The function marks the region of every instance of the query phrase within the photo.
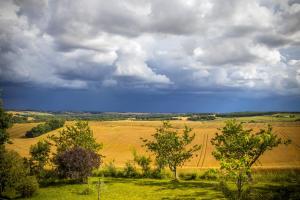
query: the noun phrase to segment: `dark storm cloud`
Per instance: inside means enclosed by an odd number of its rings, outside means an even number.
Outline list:
[[[299,95],[300,87],[299,43],[300,39],[300,4],[296,1],[283,1],[261,0],[253,1],[239,0],[225,1],[219,0],[207,1],[185,0],[168,1],[148,0],[106,1],[90,0],[84,1],[10,0],[1,2],[0,31],[0,78],[9,82],[35,84],[41,87],[81,89],[97,88],[102,91],[114,88],[125,90],[174,93],[182,91],[193,93],[224,91],[239,91],[248,90],[257,93],[262,92],[279,95]]]
[[[265,44],[266,45],[272,48],[281,47],[289,44],[293,42],[292,40],[280,35],[274,35],[270,34],[272,35],[258,35],[256,38],[257,43]]]
[[[295,3],[290,6],[291,7],[289,11],[290,12],[282,12],[280,22],[281,24],[279,28],[279,31],[285,34],[291,35],[296,33],[299,32],[300,28],[300,14],[299,3]]]

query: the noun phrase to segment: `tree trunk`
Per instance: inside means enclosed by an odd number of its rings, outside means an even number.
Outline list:
[[[254,181],[253,180],[253,178],[251,172],[247,172],[247,175],[250,182]]]
[[[175,165],[174,170],[174,180],[177,180],[177,167]]]
[[[239,175],[237,181],[237,185],[236,183],[237,187],[237,199],[240,200],[242,195],[242,177],[243,176]]]

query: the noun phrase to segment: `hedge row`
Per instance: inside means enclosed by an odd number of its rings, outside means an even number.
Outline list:
[[[43,124],[40,124],[35,127],[34,127],[30,130],[26,132],[25,136],[29,138],[37,137],[43,134],[48,132],[59,128],[64,126],[64,122],[65,121],[56,119],[52,119]]]

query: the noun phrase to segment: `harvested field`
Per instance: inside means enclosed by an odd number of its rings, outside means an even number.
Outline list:
[[[141,147],[142,143],[140,138],[150,138],[155,131],[156,128],[161,125],[161,121],[133,121],[126,120],[122,121],[109,121],[99,122],[93,121],[88,123],[93,131],[97,141],[102,142],[104,146],[101,152],[105,157],[105,162],[114,160],[117,166],[123,166],[127,160],[132,159],[132,151],[134,148],[140,153],[145,153],[145,150]],[[293,143],[288,146],[281,146],[265,154],[255,165],[258,168],[300,168],[300,122],[271,122],[272,125],[276,134],[283,138],[291,138]],[[202,149],[198,152],[198,156],[187,162],[184,168],[200,168],[217,167],[218,163],[211,154],[213,147],[210,142],[211,139],[218,130],[216,130],[224,125],[224,121],[201,122],[179,121],[170,121],[175,127],[180,129],[187,125],[193,128],[193,132],[196,134],[195,143],[202,145]],[[8,131],[10,132],[13,144],[7,145],[8,149],[13,149],[20,153],[23,156],[28,156],[28,151],[31,145],[35,143],[39,140],[45,138],[50,134],[56,134],[58,130],[53,131],[45,135],[35,138],[24,138],[23,136],[27,130],[28,130],[37,124],[32,123],[28,124],[16,124]],[[245,123],[245,127],[251,128],[255,131],[267,127],[267,123]],[[74,122],[67,122],[68,125]]]

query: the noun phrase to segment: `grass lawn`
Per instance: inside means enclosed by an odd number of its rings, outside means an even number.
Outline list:
[[[187,200],[206,199],[225,199],[223,194],[218,188],[218,181],[205,181],[201,180],[193,181],[188,181],[172,182],[169,180],[143,179],[108,178],[104,178],[101,182],[101,200],[136,200],[140,199],[145,200],[155,199],[168,200],[183,199]],[[97,199],[97,193],[96,184],[99,178],[93,177],[89,179],[89,184],[64,184],[39,188],[38,194],[30,199],[56,200],[91,199]],[[260,182],[254,185],[254,190],[259,194],[258,196],[266,200],[269,199],[274,199],[274,194],[284,197],[288,197],[298,191],[299,184],[295,183],[269,182]],[[88,194],[82,194],[88,187],[92,192]],[[260,194],[264,195],[269,194],[267,198],[260,196]],[[296,196],[300,194],[297,193]]]
[[[181,181],[178,183],[171,182],[170,180],[138,179],[110,178],[104,178],[101,184],[101,199],[114,200],[136,200],[144,199],[142,200],[162,199],[225,199],[222,193],[216,189],[217,182],[211,181]],[[90,178],[89,185],[85,184],[74,184],[50,186],[44,188],[40,188],[37,195],[30,199],[54,200],[65,199],[97,199],[96,183],[98,182],[98,178]],[[93,190],[91,194],[83,195],[82,192],[89,187],[89,188]]]

